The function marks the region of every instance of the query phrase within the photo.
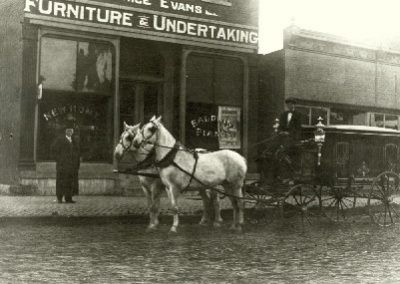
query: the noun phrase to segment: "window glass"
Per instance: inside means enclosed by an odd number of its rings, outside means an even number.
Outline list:
[[[395,115],[385,115],[385,128],[398,129],[398,117]]]
[[[43,37],[41,43],[41,51],[40,74],[45,79],[44,84],[44,89],[71,91],[75,89],[75,85],[76,63],[77,59],[76,48],[77,44],[76,41],[70,40],[49,38]]]
[[[233,128],[228,122],[224,126],[230,134],[237,133],[235,144],[231,142],[230,146],[226,146],[229,139],[226,137],[219,136],[217,120],[219,107],[226,107],[224,113],[226,116],[230,113],[229,107],[233,107],[232,115],[237,114],[237,108],[241,107],[243,103],[243,65],[240,60],[232,57],[222,57],[198,54],[192,54],[188,57],[187,64],[187,95],[186,118],[186,143],[193,148],[204,148],[210,150],[216,150],[220,147],[231,147],[235,149],[241,146],[241,142],[242,124],[240,118]]]
[[[111,46],[107,44],[96,43],[92,42],[78,42],[78,49],[77,72],[77,91],[107,93],[110,91],[113,77],[113,56]]]
[[[380,127],[384,127],[384,115],[382,114],[371,114],[370,125],[373,126]]]
[[[73,121],[73,125],[75,130],[75,135],[79,136],[82,160],[86,162],[92,162],[111,161],[112,157],[112,136],[110,123],[107,119],[110,115],[110,98],[106,96],[86,96],[83,98],[80,96],[68,96],[57,94],[46,94],[40,105],[39,129],[38,144],[38,156],[40,160],[52,160],[49,149],[51,144],[58,135],[63,135],[64,131],[64,127],[68,121]]]
[[[106,43],[69,39],[41,37],[40,74],[44,78],[43,87],[43,95],[39,103],[38,148],[37,147],[38,160],[52,160],[50,153],[50,145],[58,135],[63,135],[64,127],[72,122],[74,125],[76,137],[80,139],[81,156],[84,162],[112,162],[113,132],[113,90],[112,86],[114,69],[113,62],[113,45]]]
[[[328,111],[325,109],[316,108],[312,108],[311,111],[312,116],[311,117],[311,125],[315,125],[318,123],[318,119],[320,116],[323,120],[321,121],[325,124],[328,124]]]

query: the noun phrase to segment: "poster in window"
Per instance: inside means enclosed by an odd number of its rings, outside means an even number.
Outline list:
[[[241,149],[241,110],[239,107],[235,107],[219,106],[218,111],[218,123],[219,145],[219,149]]]

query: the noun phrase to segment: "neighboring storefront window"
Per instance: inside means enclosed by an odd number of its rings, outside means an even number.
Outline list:
[[[315,125],[318,123],[318,119],[320,116],[323,120],[323,123],[327,125],[329,124],[328,116],[329,110],[328,108],[314,107],[301,105],[297,105],[299,106],[296,106],[296,110],[302,114],[302,124],[305,125]]]
[[[331,109],[330,110],[330,124],[333,125],[366,125],[366,114],[367,113],[354,110],[339,109],[333,108]]]
[[[188,57],[187,70],[187,88],[186,125],[186,143],[189,147],[198,148],[204,148],[210,150],[215,150],[224,148],[235,149],[241,149],[242,143],[242,125],[241,121],[242,117],[243,91],[243,65],[241,61],[235,58],[216,56],[209,56],[198,54],[193,54]]]
[[[370,113],[370,126],[383,127],[381,128],[399,129],[399,116],[390,114],[374,113]]]
[[[52,160],[49,151],[52,142],[58,134],[62,133],[64,126],[69,122],[73,122],[81,143],[81,154],[84,161],[91,162],[112,162],[113,112],[113,99],[114,49],[110,43],[68,38],[42,37],[41,42],[40,65],[40,76],[43,81],[43,95],[39,103],[38,160]]]

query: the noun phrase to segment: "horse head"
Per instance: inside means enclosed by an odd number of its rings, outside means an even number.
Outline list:
[[[156,133],[158,129],[162,126],[161,120],[161,116],[160,115],[157,119],[154,115],[149,121],[149,122],[144,125],[141,128],[139,132],[134,138],[133,143],[134,147],[138,149],[147,145],[155,145],[157,140]]]
[[[124,130],[121,135],[120,138],[119,142],[115,148],[114,153],[115,157],[119,160],[123,157],[126,152],[130,152],[138,150],[133,146],[133,141],[141,126],[141,123],[132,126],[127,124],[128,123],[124,122]]]

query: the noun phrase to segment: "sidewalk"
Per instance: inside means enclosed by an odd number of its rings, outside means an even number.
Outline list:
[[[129,196],[74,196],[75,204],[68,204],[64,203],[60,204],[56,202],[56,196],[0,196],[0,218],[11,217],[54,217],[58,216],[65,217],[94,217],[105,216],[109,217],[126,216],[147,216],[147,202],[145,197]],[[196,197],[182,196],[179,199],[179,206],[181,215],[199,215],[203,208],[202,201]],[[170,208],[168,199],[162,196],[160,209],[161,215],[166,214],[170,214]],[[231,206],[227,197],[221,201],[221,209],[230,208]]]

